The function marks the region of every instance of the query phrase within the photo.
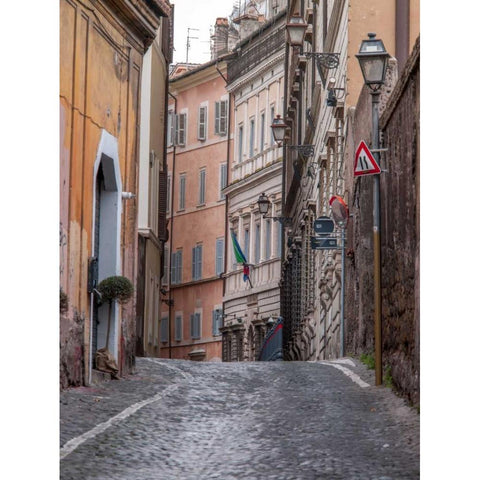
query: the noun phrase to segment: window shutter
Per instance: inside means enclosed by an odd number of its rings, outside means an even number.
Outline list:
[[[205,186],[206,172],[204,169],[200,170],[199,183],[199,205],[203,205],[205,202]]]
[[[160,328],[160,337],[161,342],[167,342],[168,340],[168,318],[165,317],[161,319]]]
[[[197,264],[196,273],[197,277],[195,278],[200,279],[202,278],[202,249],[203,251],[202,245],[199,245],[195,248],[197,248],[196,258]]]
[[[201,338],[201,320],[200,313],[195,313],[195,338]]]
[[[192,250],[192,280],[196,280],[197,279],[196,272],[196,254],[197,250],[196,247],[193,247]]]
[[[179,210],[181,210],[185,209],[185,198],[186,182],[186,178],[184,175],[180,176],[180,183],[179,202]]]
[[[175,340],[177,341],[181,341],[182,339],[182,317],[178,315],[175,318]]]
[[[185,136],[186,122],[186,115],[187,114],[183,113],[177,116],[177,121],[178,125],[177,132],[177,144],[181,146],[185,146],[186,140]]]
[[[223,266],[224,246],[224,239],[222,238],[216,240],[216,251],[215,255],[216,261],[216,275],[220,275],[223,271],[224,265]]]
[[[195,318],[194,314],[191,314],[190,317],[190,334],[191,338],[195,338],[194,326]]]
[[[177,256],[177,252],[176,252],[172,254],[171,277],[171,282],[172,284],[176,284],[176,276]]]
[[[225,194],[221,191],[227,186],[227,164],[221,164],[220,167],[220,198],[223,199],[225,198]]]
[[[220,120],[219,131],[220,135],[226,135],[227,131],[227,125],[228,105],[228,101],[225,100],[220,102]]]
[[[207,107],[203,106],[199,108],[199,112],[198,133],[198,139],[201,140],[205,140],[206,138],[206,117]]]
[[[183,259],[182,258],[182,252],[181,250],[177,252],[177,283],[181,283],[182,281],[182,267],[183,269],[182,263]]]
[[[215,102],[215,134],[220,134],[220,102]]]
[[[162,241],[167,241],[167,220],[166,216],[167,210],[167,204],[168,200],[167,196],[168,192],[167,185],[167,171],[159,171],[159,195],[158,218],[158,239]]]
[[[266,260],[269,260],[271,255],[271,221],[267,220],[265,225],[266,229],[266,241],[265,256]]]
[[[260,261],[260,244],[261,240],[260,235],[260,225],[256,223],[255,230],[255,262],[257,265]]]

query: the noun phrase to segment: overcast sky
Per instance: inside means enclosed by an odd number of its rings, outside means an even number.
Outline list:
[[[174,63],[185,62],[186,58],[187,28],[199,30],[190,30],[190,37],[199,37],[197,38],[191,38],[190,43],[189,56],[188,60],[192,63],[203,63],[210,60],[210,28],[214,26],[217,17],[227,17],[231,14],[234,3],[234,0],[172,0],[171,3],[175,5],[174,22]]]

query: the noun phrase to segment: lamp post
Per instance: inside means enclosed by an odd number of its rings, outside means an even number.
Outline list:
[[[368,33],[369,40],[362,40],[359,52],[356,56],[359,62],[365,84],[369,87],[372,100],[372,152],[379,165],[379,116],[378,112],[379,98],[379,88],[384,84],[388,57],[389,56],[381,39],[376,39],[376,33]],[[375,347],[375,377],[377,386],[382,384],[382,322],[381,317],[382,313],[381,296],[381,261],[380,188],[380,177],[378,173],[374,176],[373,193],[373,231],[374,265],[374,315]]]

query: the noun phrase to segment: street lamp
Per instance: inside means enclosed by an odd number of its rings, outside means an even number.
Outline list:
[[[376,39],[376,33],[368,33],[369,40],[363,40],[357,55],[364,79],[365,84],[369,87],[372,100],[372,152],[377,163],[380,164],[378,151],[379,147],[379,118],[378,107],[380,94],[378,90],[385,81],[386,68],[389,55],[386,51],[383,43],[380,39]],[[374,302],[375,358],[375,374],[377,386],[382,384],[382,340],[381,277],[380,202],[380,177],[376,173],[373,184],[373,231],[374,265]]]
[[[266,215],[268,212],[270,205],[270,201],[269,201],[267,196],[263,193],[259,196],[257,204],[258,203],[259,210],[262,215]]]
[[[308,27],[308,25],[303,18],[299,13],[295,13],[289,20],[290,21],[286,24],[286,28],[289,40],[290,45],[295,46],[302,46],[305,33]]]
[[[387,61],[390,56],[386,51],[382,40],[376,38],[376,33],[368,33],[369,40],[363,40],[358,54],[356,56],[358,59],[362,73],[364,78],[364,82],[371,90],[376,91],[384,84],[387,64]]]
[[[258,207],[259,207],[259,211],[262,215],[264,219],[271,219],[275,221],[279,221],[282,225],[291,223],[291,218],[287,217],[280,217],[266,216],[269,210],[271,203],[265,193],[262,193],[259,197],[257,201]]]
[[[277,115],[275,119],[273,121],[271,127],[273,136],[275,141],[279,146],[284,142],[287,126],[283,119],[282,120],[281,115]]]
[[[274,139],[279,147],[285,142],[285,137],[286,131],[288,127],[279,114],[273,121],[271,126],[272,132]],[[289,149],[298,151],[303,157],[310,157],[314,155],[314,146],[310,144],[306,144],[304,145],[286,145]]]

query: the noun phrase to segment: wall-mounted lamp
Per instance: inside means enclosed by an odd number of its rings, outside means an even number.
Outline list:
[[[288,127],[285,122],[278,114],[271,125],[272,132],[274,139],[279,147],[283,145],[286,139],[286,131]],[[288,148],[294,150],[298,151],[303,157],[309,157],[314,155],[314,146],[310,144],[304,145],[288,145]]]
[[[282,225],[286,225],[291,224],[291,218],[285,217],[276,217],[266,216],[269,210],[271,205],[271,203],[267,196],[263,192],[259,197],[257,202],[260,212],[265,219],[271,219],[275,221],[279,221]]]
[[[298,12],[293,15],[286,24],[286,29],[288,37],[289,43],[291,46],[302,47],[304,38],[308,25],[304,20],[302,16]]]

